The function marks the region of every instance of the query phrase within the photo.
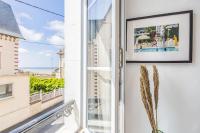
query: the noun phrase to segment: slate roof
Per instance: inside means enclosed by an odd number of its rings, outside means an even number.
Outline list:
[[[18,25],[15,17],[11,7],[10,5],[0,0],[0,33],[16,37],[21,38],[23,38]]]
[[[110,8],[111,8],[112,0],[89,0],[88,3],[88,13],[89,11],[88,15],[88,19],[91,20],[100,20],[105,19],[106,16]]]

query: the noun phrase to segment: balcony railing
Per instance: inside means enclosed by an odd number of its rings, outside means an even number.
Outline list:
[[[42,101],[40,102],[45,102],[60,96],[63,96],[64,92],[64,90],[62,87],[61,89],[57,89],[47,93],[42,93],[42,91],[34,93],[30,96],[30,104],[32,104]]]
[[[58,130],[57,129],[58,127],[55,129],[55,125],[52,126],[52,129],[50,129],[49,125],[53,122],[58,120],[62,118],[63,120],[65,116],[66,117],[69,117],[72,113],[73,109],[74,110],[76,102],[73,100],[69,102],[51,110],[44,114],[20,126],[13,130],[9,131],[9,133],[33,133],[40,132],[42,130],[47,129],[53,132],[52,130]]]

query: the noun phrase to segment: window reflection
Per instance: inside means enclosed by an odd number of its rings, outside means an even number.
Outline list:
[[[87,58],[88,62],[88,70],[87,74],[88,80],[87,90],[88,94],[88,129],[93,133],[111,133],[111,70],[111,56],[112,52],[111,51],[112,26],[111,19],[112,21],[111,4],[111,0],[88,0],[88,48],[87,46],[88,56]]]

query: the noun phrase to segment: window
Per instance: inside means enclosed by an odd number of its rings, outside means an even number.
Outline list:
[[[4,98],[12,96],[12,84],[6,84],[4,85],[0,85],[0,99],[3,98]]]
[[[88,36],[87,55],[87,100],[88,104],[87,111],[87,127],[91,133],[104,133],[111,132],[111,104],[111,92],[112,92],[111,88],[112,73],[111,75],[112,59],[111,61],[112,47],[112,0],[88,0],[88,9],[87,32]]]

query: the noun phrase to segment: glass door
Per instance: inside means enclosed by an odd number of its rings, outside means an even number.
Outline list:
[[[117,21],[116,15],[117,17],[116,6],[116,0],[87,0],[87,45],[86,50],[87,48],[87,52],[86,83],[87,81],[86,87],[86,91],[87,99],[86,97],[87,105],[86,110],[87,116],[86,120],[87,125],[87,129],[92,133],[115,133],[117,130],[117,123],[118,119],[117,115],[118,101],[118,77],[119,79],[118,72],[118,65],[118,53],[119,47],[117,39],[118,39],[117,34]]]

